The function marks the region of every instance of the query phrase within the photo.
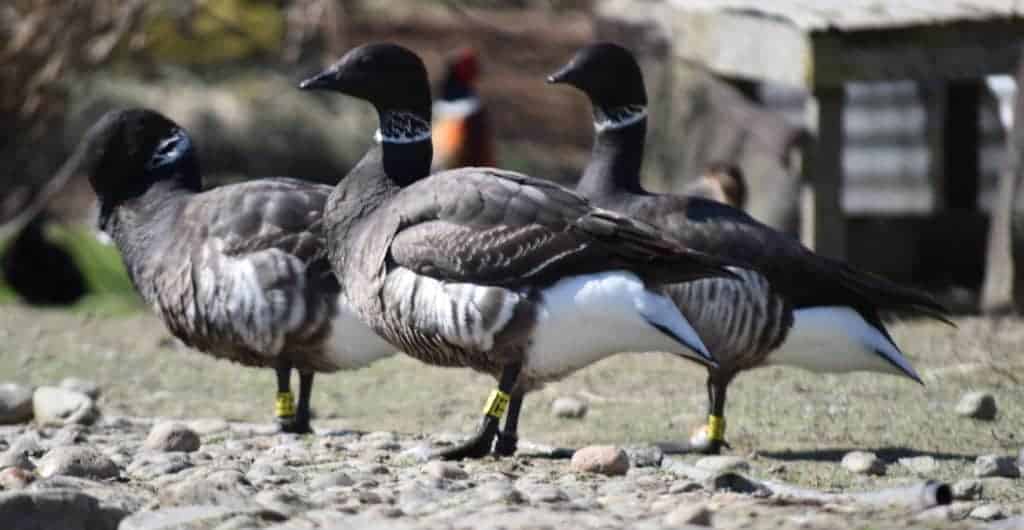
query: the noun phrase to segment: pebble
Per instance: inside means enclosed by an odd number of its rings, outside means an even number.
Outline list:
[[[98,479],[113,478],[119,476],[120,470],[110,458],[91,447],[75,446],[60,446],[49,451],[41,458],[37,465],[37,474],[42,477],[49,477],[60,475]]]
[[[6,451],[0,454],[0,469],[11,468],[16,468],[28,471],[34,470],[36,466],[31,460],[26,452],[19,450],[13,446]]]
[[[339,471],[338,471],[318,476],[310,482],[310,488],[318,491],[333,487],[339,487],[350,486],[354,484],[354,480],[346,473]]]
[[[597,473],[612,476],[626,474],[630,466],[630,459],[624,450],[615,446],[588,446],[578,450],[572,455],[571,466],[574,471],[581,472]]]
[[[684,480],[682,481],[675,482],[668,488],[668,493],[674,495],[702,490],[703,486],[698,482],[690,480]]]
[[[989,455],[982,455],[977,458],[974,467],[974,475],[979,478],[992,477],[998,477],[1015,478],[1020,476],[1021,471],[1017,464],[1016,459],[1011,456]]]
[[[200,440],[197,433],[183,424],[172,422],[164,422],[154,426],[149,433],[143,444],[144,449],[155,451],[172,452],[194,452],[200,448]]]
[[[906,457],[898,459],[898,463],[905,468],[914,473],[923,476],[932,474],[937,470],[938,466],[936,459],[931,456],[919,456],[915,457]]]
[[[29,470],[17,467],[9,467],[0,471],[0,488],[7,490],[16,490],[24,488],[35,480],[35,475]]]
[[[251,500],[255,503],[266,508],[284,515],[290,517],[307,510],[310,508],[309,504],[293,492],[287,491],[264,490],[255,495]]]
[[[219,418],[202,418],[187,422],[187,426],[199,435],[208,435],[227,431],[230,429],[230,425],[226,420]]]
[[[15,383],[4,383],[0,385],[0,424],[14,424],[26,422],[32,419],[33,415],[32,404],[33,388],[28,386]]]
[[[119,521],[127,515],[124,511],[112,506],[103,506],[96,497],[77,491],[51,489],[39,491],[24,491],[0,493],[0,518],[5,529],[50,529],[73,530],[113,530],[117,528]]]
[[[631,446],[624,448],[629,458],[632,467],[637,468],[660,467],[664,457],[664,453],[659,447],[653,446]]]
[[[681,506],[670,512],[664,518],[664,524],[671,526],[679,526],[690,525],[707,527],[711,527],[711,519],[712,513],[705,504],[698,504],[694,505],[687,505]]]
[[[960,480],[951,485],[951,489],[952,495],[955,500],[974,500],[980,498],[983,491],[983,485],[981,481],[972,479],[967,479],[963,480]]]
[[[100,388],[95,382],[73,377],[69,377],[62,380],[59,384],[60,388],[84,394],[94,400],[98,399],[100,392]]]
[[[509,504],[521,504],[525,500],[523,494],[512,484],[508,481],[492,481],[483,484],[478,487],[476,491],[479,498],[484,502],[488,504],[500,503]]]
[[[959,415],[976,419],[989,421],[994,419],[997,413],[997,408],[995,399],[993,395],[987,392],[977,391],[965,393],[961,398],[955,408],[955,412]]]
[[[997,520],[1005,517],[1004,512],[1001,506],[997,504],[985,504],[975,508],[970,512],[969,517],[973,519],[977,519],[987,521]]]
[[[436,461],[432,461],[423,466],[423,471],[430,476],[441,479],[458,480],[468,478],[468,473],[456,464],[450,462]]]
[[[256,489],[252,486],[240,472],[233,470],[221,470],[206,474],[197,474],[160,490],[159,497],[162,505],[175,506],[183,506],[199,504],[212,505],[244,505],[246,500],[256,493]]]
[[[875,453],[862,451],[852,451],[843,456],[842,462],[842,466],[851,472],[858,474],[877,475],[882,475],[885,471],[885,463],[879,459]]]
[[[527,498],[534,503],[555,503],[568,500],[567,494],[562,490],[556,487],[544,484],[538,484],[524,491]]]
[[[143,452],[136,455],[126,469],[126,474],[138,480],[150,480],[175,474],[192,467],[193,464],[188,454],[184,453]]]
[[[33,396],[33,412],[36,422],[45,425],[91,424],[98,418],[99,412],[93,399],[85,394],[75,391],[57,387],[49,387],[45,386],[35,389]]]
[[[583,401],[574,397],[559,397],[552,402],[551,409],[552,415],[558,418],[579,419],[584,417],[588,410],[588,405]]]
[[[725,472],[745,472],[750,470],[750,465],[744,458],[737,456],[709,456],[699,459],[694,466],[704,470],[718,473]]]

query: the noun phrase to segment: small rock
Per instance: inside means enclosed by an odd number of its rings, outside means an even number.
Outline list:
[[[680,482],[675,482],[668,488],[668,493],[673,495],[702,490],[703,486],[698,482],[690,480],[685,480]]]
[[[255,494],[256,490],[240,472],[233,470],[218,470],[204,476],[200,475],[194,475],[183,481],[159,490],[159,498],[162,505],[182,506],[195,505],[243,505],[249,497]]]
[[[750,465],[744,458],[736,456],[708,456],[697,460],[695,466],[701,469],[717,473],[726,472],[744,472],[750,470]]]
[[[77,491],[61,490],[44,490],[42,491],[24,491],[0,493],[0,518],[5,529],[15,529],[114,530],[127,513],[117,507],[102,505],[97,498]]]
[[[230,429],[230,425],[226,420],[218,418],[202,418],[187,422],[188,427],[200,435],[207,435],[226,431]]]
[[[0,385],[0,424],[13,424],[25,422],[31,420],[33,415],[32,406],[32,401],[33,389],[27,386],[15,383],[4,383]]]
[[[476,491],[479,498],[488,504],[502,503],[507,504],[519,504],[523,502],[524,498],[521,492],[514,487],[515,486],[507,481],[492,481],[484,484],[478,487]]]
[[[898,461],[900,465],[906,468],[913,473],[924,476],[932,474],[937,470],[938,464],[934,457],[930,456],[918,456],[916,457],[910,457],[900,458]]]
[[[38,463],[37,473],[42,477],[48,477],[59,475],[97,479],[105,479],[119,476],[119,470],[116,464],[107,456],[92,448],[80,446],[61,446],[53,449],[46,453]]]
[[[0,471],[0,488],[7,490],[16,490],[24,488],[35,480],[35,475],[29,470],[17,467],[9,467]]]
[[[978,457],[975,463],[974,470],[974,475],[979,478],[992,477],[998,477],[1015,478],[1020,476],[1020,470],[1013,456],[987,455],[983,455]]]
[[[980,498],[983,491],[983,485],[981,481],[970,479],[966,479],[955,482],[951,487],[953,499],[958,500],[972,500]]]
[[[656,467],[660,467],[661,463],[664,458],[664,453],[658,446],[632,446],[624,448],[630,460],[632,467],[637,468]]]
[[[350,486],[354,484],[353,479],[347,474],[343,472],[338,471],[322,475],[321,475],[312,480],[310,484],[310,488],[315,491],[320,491],[332,487],[339,487]]]
[[[664,523],[669,526],[681,526],[690,525],[707,527],[711,527],[711,512],[705,504],[698,504],[696,505],[687,505],[681,506],[670,512],[664,517]]]
[[[996,504],[985,504],[975,508],[970,512],[969,517],[973,519],[977,519],[987,521],[997,520],[1005,517],[1002,507]]]
[[[284,491],[265,490],[260,492],[252,498],[253,502],[266,508],[290,517],[307,510],[311,507],[300,497],[292,492]]]
[[[198,435],[191,429],[179,423],[167,422],[155,425],[149,433],[143,444],[144,449],[156,451],[171,452],[195,452],[200,446],[200,440]]]
[[[843,467],[852,472],[858,474],[881,475],[885,473],[885,464],[873,452],[857,451],[847,453],[843,458],[842,463]]]
[[[150,480],[175,474],[193,466],[189,455],[185,453],[142,452],[136,455],[126,469],[127,475],[138,480]]]
[[[31,460],[26,452],[17,450],[13,447],[0,454],[0,469],[11,468],[15,468],[30,471],[35,470],[35,465]]]
[[[450,462],[436,461],[432,461],[423,466],[423,471],[433,477],[442,479],[459,480],[468,478],[468,473],[457,465]]]
[[[95,382],[73,377],[63,379],[60,383],[59,386],[64,389],[81,393],[86,395],[94,400],[98,399],[100,392],[100,388]]]
[[[624,475],[629,470],[630,464],[629,458],[625,451],[615,446],[588,446],[578,450],[572,455],[571,466],[574,471],[596,473],[612,476],[617,475]]]
[[[561,397],[554,400],[551,407],[552,414],[556,417],[561,418],[578,419],[584,417],[588,409],[587,403],[573,397]]]
[[[38,387],[33,394],[33,411],[36,421],[41,424],[65,425],[70,424],[91,424],[100,415],[94,401],[85,394],[74,391],[56,387]]]
[[[997,408],[994,396],[990,393],[978,391],[965,393],[960,399],[955,409],[956,413],[962,416],[983,420],[993,420],[997,412]]]
[[[532,502],[539,503],[554,503],[568,500],[567,494],[559,488],[544,484],[538,484],[529,489],[525,492],[527,496]]]
[[[702,485],[705,490],[712,491],[730,491],[738,493],[750,494],[756,496],[766,496],[771,493],[765,489],[764,486],[734,472],[725,472],[723,473],[716,473],[704,480]]]

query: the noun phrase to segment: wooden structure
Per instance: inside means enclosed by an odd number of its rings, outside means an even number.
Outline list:
[[[767,81],[799,86],[812,95],[816,105],[809,124],[818,139],[804,154],[802,168],[805,181],[813,187],[813,247],[824,254],[845,257],[845,220],[841,209],[843,138],[844,83],[906,79],[941,83],[943,95],[939,100],[945,125],[931,142],[932,162],[939,207],[961,207],[977,194],[978,107],[983,76],[1015,71],[1024,35],[1024,7],[1015,0],[769,0],[605,0],[598,5],[599,16],[657,30],[669,44],[673,57],[698,63],[718,75],[746,84]]]

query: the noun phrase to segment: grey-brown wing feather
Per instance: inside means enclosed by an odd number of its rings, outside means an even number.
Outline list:
[[[665,274],[674,275],[680,280],[704,276],[723,275],[722,262],[696,255],[677,243],[659,234],[654,227],[612,212],[594,208],[578,195],[555,184],[515,173],[488,169],[471,168],[445,172],[406,189],[396,199],[396,212],[401,212],[402,219],[390,247],[390,258],[398,265],[443,280],[510,286],[543,284],[564,276],[624,268],[661,280]]]

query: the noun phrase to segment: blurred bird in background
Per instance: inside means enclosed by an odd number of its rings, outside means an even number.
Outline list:
[[[747,201],[747,186],[741,169],[736,165],[725,162],[715,162],[708,165],[700,177],[687,185],[683,192],[684,195],[698,196],[724,203],[739,209],[745,209]]]
[[[437,91],[438,97],[433,106],[433,144],[434,153],[433,170],[437,171],[462,167],[494,166],[496,162],[494,136],[486,109],[476,90],[476,83],[481,69],[477,51],[472,48],[463,48],[452,54],[446,61],[444,73]]]

